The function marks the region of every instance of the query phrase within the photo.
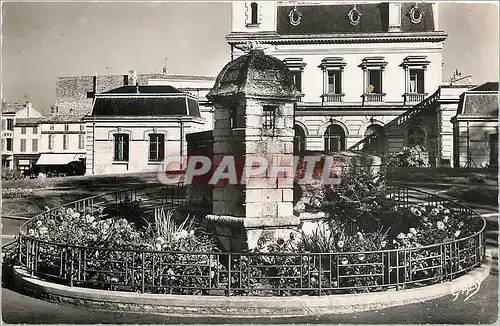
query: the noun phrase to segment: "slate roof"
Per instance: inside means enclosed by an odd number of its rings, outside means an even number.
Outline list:
[[[313,35],[343,33],[388,33],[389,11],[388,3],[371,4],[358,4],[357,9],[362,15],[359,24],[355,25],[351,24],[348,18],[348,14],[353,7],[353,4],[309,5],[301,5],[296,7],[302,14],[300,23],[295,27],[290,23],[289,12],[295,8],[294,6],[278,6],[277,11],[277,33],[280,35],[293,35],[308,34]],[[423,14],[421,23],[416,24],[412,23],[409,16],[409,12],[415,3],[402,3],[401,8],[401,32],[420,32],[435,31],[432,6],[432,3],[419,3],[418,6]]]
[[[86,114],[78,113],[63,113],[61,114],[52,114],[44,116],[39,119],[40,123],[70,123],[81,122],[81,121],[85,115]]]
[[[248,53],[235,59],[227,64],[220,72],[211,91],[206,96],[211,102],[217,97],[240,94],[270,97],[280,97],[297,98],[301,95],[294,85],[292,74],[284,62],[274,57],[267,55],[261,50],[254,49]]]
[[[15,113],[20,110],[25,108],[25,104],[18,103],[12,102],[2,102],[2,114]]]
[[[465,92],[460,97],[458,111],[460,116],[489,117],[498,117],[498,98],[499,94],[498,89],[498,83],[489,82]]]
[[[187,98],[187,108],[186,105],[186,96],[172,97],[150,97],[146,96],[130,97],[103,97],[97,96],[93,107],[92,116],[180,116],[184,116],[201,117],[197,100],[191,98]]]
[[[153,94],[151,93],[158,94],[182,94],[182,92],[175,88],[171,86],[165,85],[141,85],[137,86],[124,86],[114,89],[101,93],[102,94],[135,94],[139,93],[146,94]]]
[[[497,82],[488,82],[486,83],[469,90],[470,91],[494,91],[498,92],[499,90],[499,83]]]

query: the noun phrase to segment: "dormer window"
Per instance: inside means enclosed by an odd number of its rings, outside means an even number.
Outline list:
[[[246,6],[246,23],[247,27],[257,26],[260,24],[261,20],[261,15],[260,10],[261,10],[260,6],[257,2],[253,2],[251,3],[247,3]]]

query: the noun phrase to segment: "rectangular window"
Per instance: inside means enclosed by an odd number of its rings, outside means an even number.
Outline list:
[[[149,137],[149,161],[154,162],[158,162],[163,161],[164,157],[165,147],[165,135],[163,134],[150,134]]]
[[[54,148],[55,136],[56,135],[48,135],[48,149],[51,150]]]
[[[85,135],[80,134],[79,137],[79,149],[84,149],[84,137]]]
[[[114,137],[114,161],[128,161],[129,159],[129,135],[127,134],[115,134]]]
[[[38,128],[39,127],[35,126],[33,128],[33,134],[38,134]]]
[[[32,152],[38,152],[38,139],[32,139]]]
[[[64,126],[64,131],[67,131],[65,132],[69,131],[69,126],[70,125],[66,124]]]
[[[425,93],[424,80],[424,70],[422,69],[410,69],[409,72],[409,93],[416,93],[421,94]]]
[[[13,119],[7,119],[7,130],[9,131],[13,131]]]
[[[68,149],[68,135],[63,135],[63,148],[64,150]]]
[[[382,70],[377,69],[373,69],[368,71],[368,86],[367,93],[378,94],[382,94]]]
[[[27,130],[27,128],[25,127],[21,127],[21,134],[26,134]]]
[[[20,152],[26,152],[26,139],[21,139],[20,146]]]
[[[8,151],[12,151],[13,145],[13,139],[11,138],[7,138],[7,142],[6,145],[7,143],[6,150]]]
[[[342,94],[341,72],[340,70],[329,70],[328,73],[328,86],[327,90],[328,94]]]
[[[274,130],[275,126],[276,108],[278,107],[272,106],[264,106],[263,109],[263,128],[269,130]]]
[[[301,93],[302,91],[302,71],[292,71],[293,80],[296,87]]]

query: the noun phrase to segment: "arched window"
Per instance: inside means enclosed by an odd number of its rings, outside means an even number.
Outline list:
[[[415,146],[420,145],[426,148],[426,138],[425,133],[422,128],[418,127],[412,127],[408,129],[407,134],[407,140],[406,142],[407,146]]]
[[[295,124],[294,129],[294,153],[299,153],[305,151],[306,147],[306,139],[304,130],[299,126]]]
[[[364,135],[367,141],[364,149],[374,153],[383,154],[385,153],[385,132],[383,127],[378,125],[372,124],[367,129]]]
[[[251,5],[251,24],[258,24],[258,4],[254,2],[252,2]]]
[[[326,130],[324,136],[324,150],[327,151],[337,152],[338,151],[345,150],[345,143],[346,139],[344,130],[338,125],[331,124]]]

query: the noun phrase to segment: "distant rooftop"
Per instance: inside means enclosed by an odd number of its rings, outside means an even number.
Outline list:
[[[488,82],[479,86],[469,90],[470,91],[499,91],[499,83],[497,82]]]
[[[182,94],[184,93],[175,88],[171,86],[165,85],[140,85],[138,86],[124,86],[114,89],[101,93],[102,94],[148,94]]]
[[[2,114],[15,113],[20,110],[25,108],[25,104],[18,103],[14,102],[2,102]]]

